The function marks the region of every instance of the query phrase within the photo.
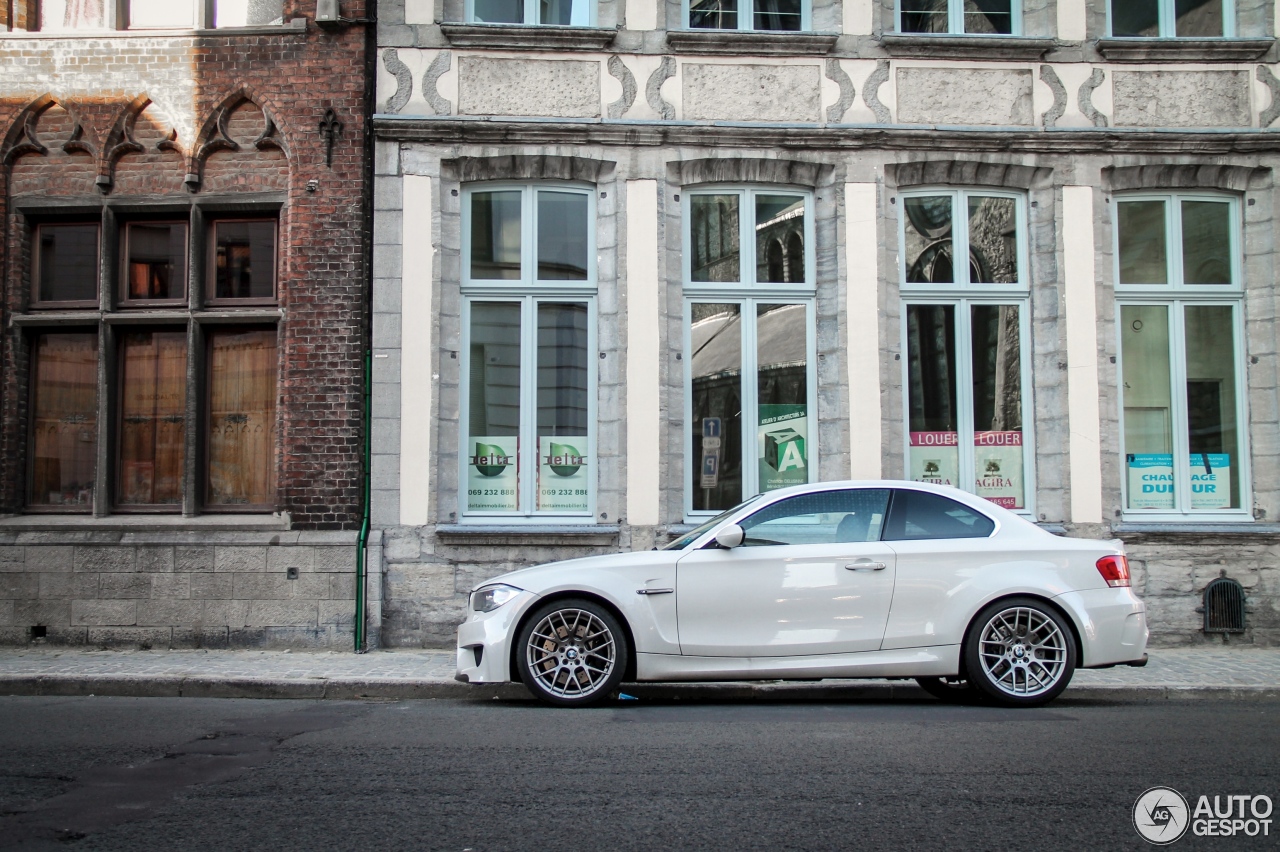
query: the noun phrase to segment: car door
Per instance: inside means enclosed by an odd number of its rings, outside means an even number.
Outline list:
[[[796,495],[763,507],[740,523],[746,534],[742,545],[728,550],[714,544],[689,553],[677,562],[677,621],[682,654],[704,656],[763,657],[844,653],[879,649],[893,594],[895,567],[894,550],[878,541],[888,502],[889,489],[844,489]]]

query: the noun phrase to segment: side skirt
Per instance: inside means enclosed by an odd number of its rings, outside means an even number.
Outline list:
[[[905,677],[956,675],[960,670],[960,645],[873,651],[845,654],[758,658],[687,656],[637,653],[637,681],[709,681],[726,680]]]

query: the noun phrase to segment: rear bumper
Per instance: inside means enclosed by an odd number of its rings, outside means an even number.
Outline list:
[[[469,618],[458,628],[457,651],[457,669],[454,680],[475,684],[505,683],[511,680],[509,663],[511,644],[515,639],[513,635],[521,617],[538,597],[527,590],[497,609],[487,613],[469,612]]]
[[[1145,604],[1127,588],[1106,588],[1065,593],[1052,599],[1071,614],[1079,631],[1083,653],[1079,668],[1093,668],[1121,664],[1144,664],[1149,633],[1145,615]]]

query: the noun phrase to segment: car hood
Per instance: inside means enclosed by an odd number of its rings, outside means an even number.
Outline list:
[[[571,576],[582,580],[582,575],[598,571],[601,575],[640,572],[656,567],[674,564],[686,551],[650,550],[579,558],[542,564],[521,569],[491,578],[475,585],[473,590],[496,583],[504,583],[536,594],[565,584]]]

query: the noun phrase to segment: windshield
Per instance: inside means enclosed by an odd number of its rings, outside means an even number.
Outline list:
[[[761,495],[757,494],[736,506],[705,522],[678,539],[664,546],[662,550],[679,550],[685,548],[708,531],[744,507],[759,499]]]

